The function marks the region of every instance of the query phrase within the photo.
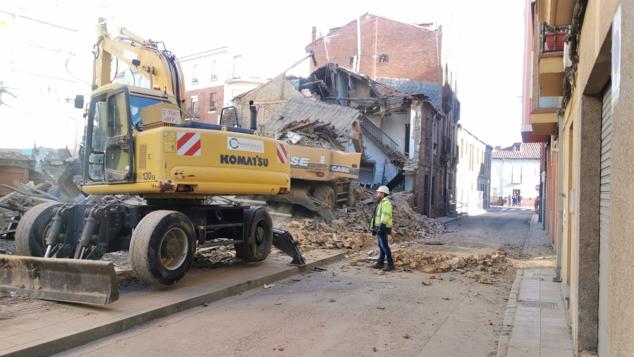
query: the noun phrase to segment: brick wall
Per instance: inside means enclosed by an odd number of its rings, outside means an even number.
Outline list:
[[[197,116],[202,121],[209,123],[217,124],[219,122],[221,111],[223,106],[224,86],[217,86],[194,90],[186,91],[186,100],[185,108]],[[192,110],[192,97],[197,95],[198,99],[195,110]],[[215,110],[210,110],[211,98],[212,92],[215,103]]]
[[[430,30],[417,26],[403,23],[372,15],[361,16],[361,45],[360,72],[365,74],[372,78],[395,78],[438,83],[442,82],[442,67],[440,63],[441,42],[442,30]],[[352,69],[350,58],[357,54],[357,24],[355,20],[329,34],[324,42],[324,37],[317,39],[307,46],[307,51],[313,50],[315,54],[317,65],[311,64],[311,71],[329,62],[336,63],[348,69]]]

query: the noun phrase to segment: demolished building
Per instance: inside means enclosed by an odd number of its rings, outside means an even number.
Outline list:
[[[233,102],[239,114],[241,126],[248,127],[252,108],[257,111],[257,126],[264,134],[275,136],[304,124],[317,123],[332,127],[337,134],[341,147],[336,148],[363,153],[358,183],[369,186],[387,185],[393,189],[400,189],[415,193],[417,210],[430,216],[442,216],[450,212],[456,160],[455,149],[454,122],[435,106],[424,93],[404,93],[333,63],[317,68],[308,78],[279,76],[246,93],[234,98]]]

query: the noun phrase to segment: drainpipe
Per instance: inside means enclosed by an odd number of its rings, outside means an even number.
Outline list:
[[[429,191],[427,206],[428,207],[427,212],[429,217],[432,217],[432,208],[433,186],[433,179],[434,161],[434,157],[433,153],[435,132],[436,120],[438,114],[436,113],[432,118],[432,125],[430,145],[430,171],[428,183],[428,193]]]
[[[557,240],[556,264],[555,275],[553,279],[554,282],[562,282],[561,272],[562,262],[563,232],[563,205],[564,201],[562,191],[563,193],[563,185],[564,159],[561,154],[564,151],[559,149],[563,147],[563,136],[560,136],[558,143],[558,176],[557,191],[558,208],[557,217],[558,215],[557,224],[557,232],[556,236]],[[563,122],[563,118],[559,117],[559,133],[562,133]]]
[[[355,64],[356,66],[355,71],[360,72],[361,49],[361,29],[360,22],[361,18],[360,16],[357,20],[357,59]]]

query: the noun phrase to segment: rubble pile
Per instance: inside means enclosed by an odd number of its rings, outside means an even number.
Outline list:
[[[196,253],[191,267],[198,268],[211,268],[223,266],[229,266],[240,263],[240,259],[236,258],[235,251],[232,246],[221,246],[217,247],[199,249]]]
[[[294,239],[300,243],[302,251],[319,248],[332,249],[348,249],[357,250],[362,248],[376,245],[376,240],[368,229],[369,220],[374,213],[375,204],[372,198],[364,198],[362,194],[362,200],[358,201],[357,205],[336,211],[334,220],[326,222],[320,218],[315,218],[289,221],[280,223],[279,228],[287,230],[293,235]],[[394,226],[392,230],[392,242],[399,242],[422,238],[430,238],[443,231],[444,227],[438,220],[428,218],[415,212],[408,202],[413,195],[409,193],[397,193],[392,196]]]
[[[280,132],[276,135],[276,139],[287,142],[287,143],[296,145],[329,149],[344,150],[343,146],[338,140],[338,135],[334,128],[331,124],[318,121],[311,121],[307,119],[305,120],[292,122],[284,126]]]
[[[0,238],[10,238],[14,233],[20,218],[28,209],[41,203],[52,202],[59,202],[59,199],[47,191],[53,186],[48,182],[44,182],[36,185],[31,182],[24,184],[15,181],[14,186],[2,185],[2,186],[13,191],[8,194],[0,197]]]
[[[494,280],[492,276],[505,273],[509,267],[509,263],[506,258],[506,254],[502,251],[498,251],[486,254],[477,254],[462,256],[432,252],[419,249],[397,249],[393,251],[394,262],[396,266],[405,270],[415,270],[431,274],[442,273],[453,271],[461,273],[477,282],[484,284],[492,284]],[[353,261],[352,265],[356,265]]]
[[[85,199],[77,184],[80,178],[79,174],[81,170],[79,161],[73,158],[68,149],[50,149],[41,147],[32,149],[28,155],[23,154],[16,149],[0,149],[0,167],[10,170],[16,168],[23,171],[24,176],[12,180],[12,175],[4,175],[0,183],[0,238],[12,238],[18,222],[23,214],[32,207],[42,203],[53,202],[65,202],[81,200]]]

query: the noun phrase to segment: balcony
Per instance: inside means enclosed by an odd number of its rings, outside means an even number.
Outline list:
[[[563,90],[564,67],[563,54],[565,40],[567,33],[567,27],[552,27],[543,22],[541,26],[540,37],[539,76],[540,92],[545,96],[557,97],[561,95]]]
[[[538,15],[540,20],[546,22],[551,25],[556,26],[567,25],[571,23],[572,19],[573,10],[576,0],[537,0]]]

